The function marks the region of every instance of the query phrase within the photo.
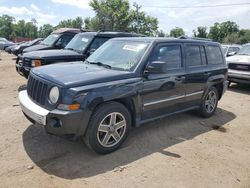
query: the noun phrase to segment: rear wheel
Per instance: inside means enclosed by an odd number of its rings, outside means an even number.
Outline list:
[[[217,108],[218,100],[219,96],[218,98],[218,91],[215,87],[211,87],[204,98],[201,104],[199,112],[200,112],[200,115],[206,118],[211,117],[215,112]]]
[[[128,134],[131,123],[131,116],[129,112],[125,106],[119,103],[115,102],[110,102],[99,106],[94,112],[90,120],[86,134],[84,140],[88,147],[89,147],[96,152],[102,154],[106,154],[114,151],[118,149],[122,144],[125,140]]]

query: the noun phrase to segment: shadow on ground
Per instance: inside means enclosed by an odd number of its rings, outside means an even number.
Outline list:
[[[116,167],[123,166],[156,152],[161,153],[167,157],[181,158],[182,153],[172,153],[166,150],[167,148],[176,144],[192,139],[197,136],[210,131],[219,131],[226,135],[227,129],[223,127],[221,127],[237,117],[232,113],[219,108],[215,115],[209,119],[203,119],[198,117],[192,113],[187,113],[181,114],[150,123],[132,130],[127,140],[121,149],[111,154],[105,155],[99,155],[92,152],[81,142],[73,142],[51,135],[46,134],[43,128],[35,125],[30,125],[23,134],[23,142],[25,150],[34,163],[47,173],[56,176],[67,179],[71,179],[89,177],[97,175],[115,169]]]
[[[250,94],[250,84],[233,84],[227,89],[230,91],[236,92],[244,94]]]

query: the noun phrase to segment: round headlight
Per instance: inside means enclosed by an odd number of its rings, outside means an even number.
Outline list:
[[[58,103],[57,102],[59,98],[59,88],[57,87],[52,87],[49,94],[49,99],[52,104]]]

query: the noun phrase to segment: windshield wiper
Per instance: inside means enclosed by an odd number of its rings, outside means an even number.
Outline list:
[[[86,62],[90,64],[94,64],[100,66],[110,69],[113,67],[111,66],[110,65],[99,62],[91,62],[86,60]]]
[[[81,53],[81,51],[71,48],[65,48],[65,49],[74,51],[80,53]]]

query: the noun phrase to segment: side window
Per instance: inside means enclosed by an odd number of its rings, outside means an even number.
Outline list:
[[[108,40],[111,38],[96,37],[92,43],[90,47],[90,50],[95,49],[96,50],[97,49]]]
[[[211,64],[222,64],[224,63],[223,58],[223,56],[219,47],[217,46],[213,46],[211,45],[207,47],[207,53],[208,63]]]
[[[239,53],[237,52],[241,49],[237,47],[233,47],[233,52]]]
[[[150,61],[162,61],[167,63],[168,70],[178,69],[182,67],[182,61],[181,50],[181,46],[179,45],[163,45],[158,47],[157,47],[154,49],[152,55],[151,53]]]
[[[61,48],[62,46],[64,48],[70,41],[73,37],[73,35],[62,35],[57,42],[57,44],[61,44]]]
[[[200,46],[198,45],[187,45],[186,48],[186,63],[188,67],[192,67],[201,66],[202,64],[202,59],[200,50]]]

